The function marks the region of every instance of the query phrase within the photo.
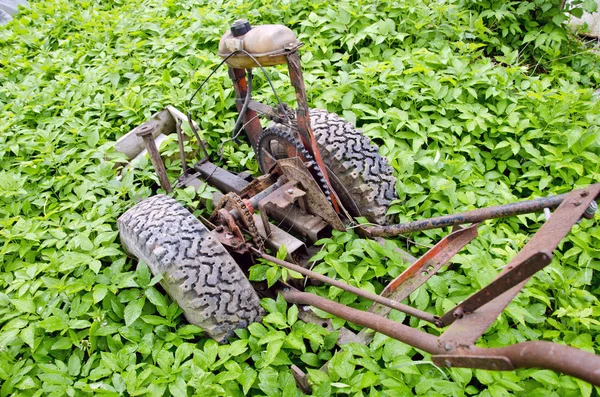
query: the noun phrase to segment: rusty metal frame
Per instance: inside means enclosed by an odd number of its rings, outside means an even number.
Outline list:
[[[302,292],[289,287],[284,288],[278,292],[290,303],[314,306],[329,313],[394,338],[433,355],[432,360],[436,365],[448,367],[464,367],[494,370],[512,370],[518,368],[544,368],[571,375],[600,387],[600,356],[564,345],[543,341],[530,341],[499,348],[481,348],[473,345],[535,273],[550,263],[553,252],[575,223],[587,216],[586,212],[600,195],[600,183],[560,196],[560,204],[556,210],[532,238],[491,283],[440,317],[414,309],[399,302],[420,286],[464,246],[477,235],[477,224],[455,231],[445,238],[385,288],[381,296],[373,294],[252,249],[254,254],[282,266],[371,300],[379,305],[384,305],[386,310],[375,312],[357,310],[310,293]],[[433,323],[440,327],[450,326],[439,337],[388,319],[381,315],[392,308]],[[518,211],[523,211],[522,203],[518,203]],[[539,200],[536,205],[544,202]]]
[[[361,229],[362,233],[370,237],[391,236],[443,227],[472,224],[447,236],[385,288],[382,295],[377,295],[250,248],[253,254],[314,279],[324,282],[373,301],[372,309],[366,312],[351,308],[318,296],[286,287],[278,292],[289,302],[314,306],[334,315],[392,337],[433,355],[432,359],[437,365],[502,370],[536,367],[549,369],[571,375],[600,387],[600,356],[567,346],[543,341],[525,342],[499,348],[481,348],[473,345],[492,324],[533,275],[551,262],[553,252],[575,223],[583,217],[589,218],[594,199],[600,196],[600,183],[566,194],[486,208],[396,225],[367,227]],[[511,216],[557,208],[550,218],[492,282],[444,314],[440,317],[409,306],[401,302],[430,278],[462,248],[477,236],[477,223],[484,220]],[[332,193],[332,205],[337,213],[344,211],[332,188],[311,127],[300,58],[295,50],[286,55],[291,82],[295,90],[298,104],[295,127],[302,143],[314,157]],[[263,112],[273,120],[280,116],[277,110],[250,100],[246,80],[247,70],[230,68],[230,73],[236,95],[236,106],[243,115],[244,126],[253,148],[263,129],[257,116]],[[150,120],[136,130],[137,136],[143,139],[163,189],[173,191],[154,140],[154,131],[163,124],[160,120]],[[393,308],[442,328],[449,327],[439,336],[392,321],[384,317]],[[231,213],[222,211],[223,223],[228,226],[217,232],[222,242],[234,250],[243,239]],[[303,200],[303,193],[292,183],[284,189],[274,185],[267,189],[279,190],[291,197],[283,197],[289,204]],[[184,175],[188,169],[183,151],[183,135],[179,123],[175,125]],[[265,232],[269,234],[269,223],[266,217],[266,207],[259,202]],[[201,162],[193,167],[199,173],[209,164]],[[245,102],[251,104],[243,112],[242,107]],[[207,177],[218,180],[213,174],[216,169]]]
[[[238,112],[242,112],[242,107],[248,93],[247,74],[245,69],[239,69],[229,68],[229,75],[232,81],[236,97],[236,105]],[[259,136],[263,130],[261,123],[255,111],[249,108],[245,112],[243,116],[244,127],[252,147],[256,149],[256,144]]]

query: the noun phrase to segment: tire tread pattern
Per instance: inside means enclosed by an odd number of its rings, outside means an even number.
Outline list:
[[[180,306],[189,322],[199,326],[211,337],[222,343],[231,335],[235,329],[245,327],[260,319],[263,313],[258,297],[242,270],[228,252],[205,226],[176,200],[164,195],[157,195],[141,201],[122,215],[118,220],[121,241],[127,251],[147,263],[153,274],[164,274],[161,284],[167,292]]]
[[[363,135],[361,131],[335,114],[319,109],[310,109],[311,126],[317,140],[324,163],[340,182],[341,186],[337,186],[332,180],[333,188],[342,196],[342,201],[351,201],[352,205],[348,208],[352,215],[365,217],[371,222],[384,225],[390,220],[385,216],[389,206],[397,196],[395,188],[396,180],[394,176],[392,167],[388,165],[387,160],[379,154],[377,146],[371,144],[369,138]]]

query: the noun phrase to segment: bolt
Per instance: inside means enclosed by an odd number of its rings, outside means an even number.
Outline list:
[[[588,219],[593,219],[595,213],[598,209],[598,205],[595,200],[592,200],[589,205],[585,212],[584,211],[583,217],[584,217]]]
[[[294,190],[292,189],[288,189],[287,192],[289,194],[293,194],[294,192]]]
[[[136,133],[137,135],[142,136],[150,134],[154,131],[154,126],[149,124],[145,124],[138,127],[138,131]]]
[[[463,309],[459,307],[454,311],[453,316],[454,317],[458,319],[462,318],[464,314],[464,313]]]
[[[580,201],[578,201],[574,203],[575,206],[579,206],[583,203]]]
[[[446,343],[444,347],[446,351],[450,351],[452,348],[452,346],[448,343]]]
[[[444,360],[444,365],[449,368],[453,365],[451,363],[449,360]]]

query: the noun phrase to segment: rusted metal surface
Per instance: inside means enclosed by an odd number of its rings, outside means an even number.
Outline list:
[[[176,129],[178,141],[178,145],[180,154],[180,158],[182,169],[182,171],[184,175],[188,173],[188,168],[184,147],[184,137],[181,126],[182,124],[182,120],[177,120],[176,123]]]
[[[261,175],[255,179],[250,182],[239,194],[243,198],[249,198],[258,194],[266,189],[276,183],[276,178],[270,174]]]
[[[390,320],[378,315],[352,308],[316,295],[291,289],[286,289],[279,292],[287,302],[294,304],[310,305],[325,311],[336,316],[347,320],[355,324],[368,327],[396,339],[422,350],[435,354],[441,354],[446,352],[438,345],[437,337],[403,324]]]
[[[434,364],[440,367],[452,367],[475,368],[491,370],[499,370],[503,371],[514,370],[515,368],[511,361],[506,356],[499,356],[483,355],[479,356],[475,355],[461,355],[457,354],[451,355],[445,355],[435,355],[431,357]]]
[[[581,217],[588,207],[591,201],[600,194],[600,184],[595,184],[583,189],[575,190],[568,194],[550,218],[500,273],[499,277],[510,271],[518,264],[522,263],[535,254],[541,252],[550,253],[554,251],[560,242],[570,231],[572,227]],[[441,343],[449,345],[453,347],[472,344],[485,332],[498,316],[528,281],[529,277],[507,291],[500,294],[490,301],[471,313],[459,313],[456,318],[454,314],[461,306],[460,304],[444,315],[441,319],[445,326],[454,322],[444,333],[441,338]],[[461,314],[462,318],[457,319]]]
[[[314,179],[300,158],[295,157],[283,159],[277,161],[284,175],[290,180],[294,180],[299,181],[306,193],[306,210],[311,213],[320,216],[336,230],[345,231],[345,227]]]
[[[247,94],[248,90],[246,78],[246,69],[237,69],[229,68],[229,75],[233,83],[234,90],[236,95],[236,106],[239,112],[242,110],[243,104]],[[244,114],[243,120],[246,133],[253,148],[256,148],[256,143],[260,134],[263,130],[259,119],[256,112],[249,107]]]
[[[289,181],[258,202],[258,207],[264,228],[267,235],[271,233],[269,220],[268,218],[271,208],[278,208],[282,210],[285,210],[292,207],[295,202],[295,198],[301,197],[304,192],[299,190],[296,186],[299,183],[296,181]]]
[[[223,225],[219,225],[214,228],[213,233],[218,241],[222,244],[229,250],[240,254],[244,254],[248,253],[248,249],[245,240],[239,231],[240,229],[236,227],[233,231]]]
[[[402,301],[430,278],[460,250],[477,236],[477,230],[478,224],[474,224],[469,227],[455,231],[445,237],[395,279],[382,291],[381,295],[397,301]],[[386,315],[389,311],[378,307],[375,305],[369,310],[379,314]]]
[[[248,186],[249,182],[209,162],[205,162],[200,164],[200,163],[194,165],[194,169],[200,173],[200,176],[210,184],[225,193],[233,192],[239,194]]]
[[[243,200],[236,193],[230,192],[223,196],[216,205],[208,221],[218,224],[217,220],[225,220],[222,224],[235,234],[234,228],[237,228],[236,221],[243,225],[246,231],[250,236],[256,248],[260,251],[264,251],[264,243],[262,237],[257,228],[252,214],[249,208]],[[245,248],[240,253],[248,253]],[[233,212],[238,215],[234,218]],[[240,232],[240,236],[243,240],[243,237]]]
[[[481,222],[490,219],[501,218],[541,211],[545,208],[553,209],[559,206],[566,196],[566,194],[553,196],[503,205],[488,207],[460,213],[438,217],[414,221],[395,225],[367,227],[363,228],[364,233],[371,237],[382,236],[395,236],[408,233],[438,228]]]
[[[305,243],[275,225],[270,224],[270,233],[267,234],[264,227],[262,218],[258,215],[254,213],[253,217],[257,228],[264,240],[267,247],[276,252],[283,246],[285,246],[287,255],[286,259],[291,261],[295,255],[306,253],[306,248]]]
[[[296,365],[292,364],[290,367],[293,376],[299,389],[303,392],[308,395],[312,394],[312,390],[310,385],[308,381],[307,375],[298,367]]]
[[[327,231],[331,229],[328,223],[319,216],[312,215],[298,206],[294,206],[283,194],[290,189],[296,189],[297,181],[292,181],[287,185],[279,185],[279,182],[266,190],[271,190],[275,185],[277,189],[270,191],[268,195],[259,194],[250,199],[251,204],[261,212],[262,217],[264,214],[263,225],[268,223],[267,216],[279,222],[279,225],[283,225],[290,228],[311,242],[317,241]],[[268,224],[265,232],[270,233]]]
[[[302,73],[300,57],[297,52],[293,52],[287,56],[287,61],[290,79],[291,83],[295,90],[297,102],[297,126],[303,145],[315,159],[316,162],[322,173],[332,195],[332,204],[335,211],[340,214],[340,209],[339,202],[332,187],[326,168],[323,162],[321,154],[318,148],[317,141],[310,124],[310,119],[306,96],[305,87]]]
[[[537,368],[548,369],[582,379],[600,387],[600,356],[578,349],[550,342],[535,341],[537,342],[524,342],[501,348],[481,348],[473,346],[464,347],[456,352],[461,356],[472,356],[476,359],[462,361],[473,368],[494,369],[483,357],[489,357],[496,362],[497,369],[502,370],[509,367],[505,360],[498,357],[504,357],[512,364],[512,368]],[[434,355],[448,355],[451,348],[445,349],[439,342],[438,338],[427,333],[390,320],[375,314],[351,308],[316,295],[291,289],[286,289],[278,292],[290,303],[314,306],[329,313],[359,325],[364,326]],[[458,360],[456,366],[462,362]],[[499,360],[504,361],[501,365]]]
[[[518,284],[528,279],[551,262],[552,256],[551,252],[536,252],[530,257],[512,267],[508,266],[508,271],[498,277],[488,285],[458,305],[452,310],[445,314],[440,320],[441,324],[450,324],[454,318],[460,318],[465,314],[471,313],[477,309]]]
[[[524,342],[509,346],[498,348],[482,348],[472,347],[464,350],[460,353],[478,356],[488,355],[494,357],[504,356],[509,360],[515,368],[540,368],[547,369],[568,375],[576,377],[597,386],[600,386],[600,356],[575,348],[555,343],[542,341],[533,341],[529,342]]]
[[[436,321],[437,317],[425,312],[370,292],[350,285],[342,281],[334,279],[329,277],[294,264],[284,261],[260,251],[251,248],[252,252],[262,258],[277,264],[290,270],[295,271],[309,278],[323,282],[362,297],[423,320],[433,323]]]
[[[287,120],[286,115],[279,111],[275,108],[257,101],[251,99],[248,104],[248,109],[249,109],[259,114],[264,115],[267,119],[275,122],[281,124],[288,124]]]
[[[172,188],[167,174],[166,169],[154,140],[153,134],[158,126],[164,125],[161,121],[152,119],[140,126],[136,132],[138,136],[142,137],[152,163],[160,182],[161,187],[167,192],[172,192]]]

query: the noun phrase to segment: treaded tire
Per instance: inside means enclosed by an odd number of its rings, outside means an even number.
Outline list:
[[[203,224],[186,209],[174,199],[163,195],[157,195],[141,201],[122,215],[118,221],[121,242],[127,251],[147,263],[153,274],[164,274],[161,284],[167,292],[181,307],[187,320],[191,323],[199,326],[211,337],[222,343],[231,335],[235,329],[245,327],[254,322],[259,321],[263,313],[256,293],[240,268],[226,250]]]
[[[386,214],[390,204],[397,196],[395,188],[396,180],[393,174],[393,169],[388,165],[387,160],[378,153],[378,148],[370,143],[369,138],[351,124],[342,119],[336,114],[319,109],[310,109],[311,126],[317,140],[323,161],[327,169],[333,188],[339,196],[343,204],[352,216],[363,216],[371,222],[383,225],[390,222]]]

